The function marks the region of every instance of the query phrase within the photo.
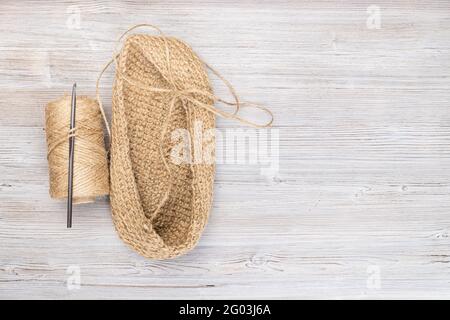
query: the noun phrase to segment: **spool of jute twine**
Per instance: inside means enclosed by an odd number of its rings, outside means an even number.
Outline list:
[[[99,106],[96,100],[83,96],[77,96],[77,114],[74,131],[70,129],[71,98],[68,94],[59,99],[48,103],[45,110],[45,121],[46,137],[48,150],[47,155],[49,168],[50,194],[52,198],[59,199],[67,198],[68,188],[69,137],[75,135],[73,189],[73,203],[79,203],[93,202],[97,196],[109,195],[109,171],[103,131],[103,121]]]

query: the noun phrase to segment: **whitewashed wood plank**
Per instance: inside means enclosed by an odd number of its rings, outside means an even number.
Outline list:
[[[450,298],[450,182],[450,113],[448,107],[450,96],[450,14],[447,1],[414,2],[408,1],[376,1],[381,15],[381,29],[367,29],[368,8],[373,1],[168,1],[84,1],[74,6],[74,1],[1,1],[0,9],[0,298],[205,298]],[[107,199],[76,207],[74,229],[65,230],[65,204],[49,198],[43,109],[46,103],[62,94],[75,80],[83,94],[93,95],[98,72],[111,55],[115,38],[129,26],[144,22],[154,23],[170,34],[186,40],[207,61],[232,82],[243,97],[269,106],[274,113],[279,134],[279,172],[274,176],[263,176],[258,165],[219,164],[217,169],[214,202],[210,221],[197,248],[187,255],[170,261],[151,261],[138,256],[119,241],[112,224]],[[66,270],[71,266],[80,267],[81,289],[68,290]],[[108,70],[102,85],[102,95],[109,113],[113,70]],[[69,28],[70,14],[80,12],[79,28]],[[217,125],[223,129],[240,126],[220,118]],[[214,80],[217,94],[227,94],[218,81]]]

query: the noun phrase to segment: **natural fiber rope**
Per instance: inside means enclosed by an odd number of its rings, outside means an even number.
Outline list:
[[[52,197],[64,198],[67,194],[67,174],[68,138],[75,135],[74,202],[87,201],[98,195],[107,194],[109,189],[107,159],[101,122],[102,117],[108,134],[110,154],[110,191],[113,221],[120,237],[129,245],[145,257],[160,259],[175,257],[186,252],[195,246],[207,221],[212,200],[214,173],[214,164],[200,163],[176,164],[170,161],[169,155],[173,145],[168,133],[177,129],[185,129],[194,138],[194,123],[201,120],[204,130],[215,128],[215,116],[231,119],[252,127],[260,128],[272,126],[273,114],[265,107],[240,100],[231,84],[216,71],[199,58],[185,42],[165,35],[160,29],[152,25],[142,24],[130,28],[119,38],[112,58],[101,71],[96,84],[96,101],[85,97],[79,97],[77,105],[76,129],[69,131],[70,103],[69,96],[47,105],[46,112],[46,122],[50,179],[50,190]],[[113,90],[112,124],[110,129],[100,98],[99,89],[101,76],[114,63],[117,70]],[[206,72],[205,67],[224,82],[233,98],[232,102],[220,98],[213,94]],[[239,116],[240,110],[246,107],[257,108],[269,114],[270,119],[267,123],[259,124]],[[131,31],[142,26],[158,30],[159,36],[139,35],[129,35],[119,53],[117,48]],[[234,112],[227,112],[215,107],[213,103],[221,103],[234,108]],[[193,153],[191,145],[188,152]]]
[[[75,136],[74,170],[73,187],[73,203],[93,202],[95,197],[109,194],[109,174],[102,125],[102,120],[98,104],[95,100],[81,96],[77,97],[77,110],[76,125],[73,131],[69,130],[71,97],[67,95],[58,100],[48,103],[45,110],[46,126],[46,136],[48,149],[47,156],[49,165],[50,193],[52,198],[62,199],[67,197],[68,187],[68,168],[69,146],[69,137]]]

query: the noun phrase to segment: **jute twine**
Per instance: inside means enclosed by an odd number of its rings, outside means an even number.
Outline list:
[[[76,125],[73,131],[69,131],[71,97],[66,95],[55,101],[48,103],[45,110],[46,128],[46,135],[48,150],[47,154],[49,166],[50,194],[52,198],[60,199],[67,198],[68,187],[69,136],[75,136],[74,170],[73,185],[73,203],[93,202],[97,196],[107,195],[109,191],[109,173],[105,146],[101,113],[98,104],[95,100],[82,96],[77,97],[77,110]]]
[[[207,221],[212,200],[215,165],[208,163],[185,163],[177,164],[171,161],[170,153],[174,145],[170,134],[176,129],[186,129],[193,138],[194,123],[201,122],[203,130],[215,128],[215,116],[238,121],[243,124],[259,128],[271,126],[273,117],[269,110],[259,105],[240,101],[233,87],[216,71],[199,58],[189,46],[181,40],[165,35],[154,25],[142,24],[128,29],[118,40],[118,45],[125,41],[119,52],[116,47],[113,57],[104,67],[97,80],[97,90],[98,116],[102,115],[110,140],[110,194],[113,220],[118,234],[123,241],[143,256],[155,259],[173,258],[187,252],[197,244]],[[113,89],[112,124],[110,129],[99,95],[100,76],[113,64],[117,67]],[[225,83],[234,101],[227,101],[214,95],[211,88],[205,67]],[[262,125],[240,117],[239,110],[246,107],[257,108],[269,114],[271,119]],[[129,34],[133,29],[147,27],[157,30],[159,35]],[[232,112],[223,111],[213,105],[220,103],[235,108]],[[67,143],[67,127],[60,130],[65,134],[63,146]],[[214,140],[201,142],[204,146],[214,144]],[[67,189],[63,189],[60,194],[64,195]],[[190,148],[191,156],[194,148]]]
[[[177,129],[186,129],[192,138],[194,123],[200,121],[204,131],[215,127],[215,115],[230,119],[255,127],[267,127],[271,125],[273,118],[269,110],[259,105],[241,102],[232,86],[216,71],[201,60],[187,44],[176,38],[165,36],[157,27],[150,25],[138,25],[131,28],[119,38],[119,42],[131,31],[140,27],[149,27],[157,30],[159,35],[134,34],[127,37],[119,53],[115,52],[112,59],[101,72],[97,84],[97,98],[100,102],[98,94],[99,81],[103,72],[115,62],[116,72],[113,93],[111,155],[111,201],[113,221],[120,237],[126,243],[143,256],[155,259],[167,259],[186,253],[196,245],[206,224],[211,206],[215,168],[214,164],[201,163],[175,164],[170,160],[170,152],[174,144],[170,133]],[[213,95],[205,68],[209,69],[226,84],[234,100],[230,102]],[[270,114],[270,120],[264,124],[258,124],[240,117],[237,112],[244,107],[255,107]],[[235,108],[231,113],[215,107],[213,103],[221,103]]]

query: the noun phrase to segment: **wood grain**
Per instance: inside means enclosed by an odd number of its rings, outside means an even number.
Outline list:
[[[0,9],[0,298],[70,299],[121,298],[153,299],[164,298],[283,298],[450,298],[450,11],[447,1],[275,1],[58,1],[18,1],[1,0]],[[65,203],[51,200],[49,196],[43,115],[45,103],[59,96],[77,82],[80,93],[93,95],[98,72],[111,55],[116,37],[131,25],[144,22],[156,24],[167,33],[184,39],[207,61],[232,82],[242,97],[268,105],[275,115],[275,128],[279,130],[279,172],[274,176],[262,176],[257,165],[218,165],[211,219],[197,248],[189,254],[171,261],[151,261],[138,256],[119,240],[112,225],[108,199],[75,207],[73,230],[65,230]],[[69,290],[66,284],[71,266],[80,267],[81,288]],[[380,29],[370,29],[367,24],[369,6],[376,6],[380,13]],[[109,113],[112,71],[103,79],[102,94]],[[218,128],[239,127],[235,123],[218,119]],[[214,80],[217,94],[226,94],[219,82]],[[79,28],[72,23],[76,12],[80,13]]]

